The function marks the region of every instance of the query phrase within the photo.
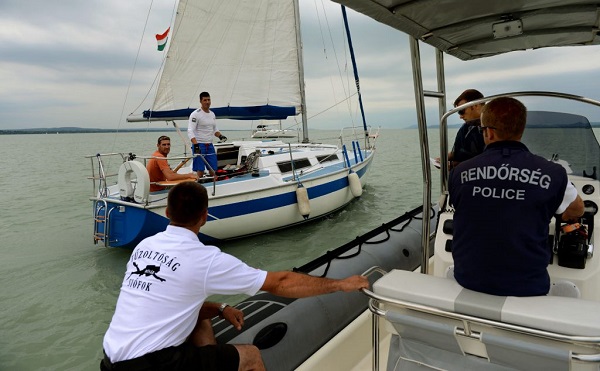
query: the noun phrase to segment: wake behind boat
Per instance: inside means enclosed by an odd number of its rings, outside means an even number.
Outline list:
[[[153,107],[139,115],[131,115],[127,121],[171,121],[178,131],[175,120],[187,120],[193,110],[188,104],[197,100],[200,91],[208,91],[216,107],[211,109],[218,119],[251,120],[281,120],[298,115],[302,118],[302,141],[294,144],[278,141],[235,141],[215,144],[218,162],[216,179],[202,179],[209,193],[209,218],[199,237],[207,243],[267,232],[317,219],[342,208],[361,195],[374,156],[376,133],[371,133],[363,117],[363,128],[342,129],[335,144],[314,143],[309,140],[304,87],[304,76],[298,5],[297,0],[257,1],[179,0],[171,41]],[[94,242],[114,247],[133,247],[142,239],[163,230],[168,223],[165,213],[167,190],[150,192],[150,180],[144,164],[150,157],[124,152],[91,156],[94,187]],[[183,161],[179,173],[191,173],[191,155],[184,154],[168,158]],[[107,169],[108,157],[118,157],[119,168],[113,170]],[[190,143],[179,133],[186,149]],[[157,182],[163,186],[172,186],[169,182]]]
[[[288,302],[257,296],[238,304],[249,318],[243,332],[232,338],[230,329],[219,329],[220,340],[235,343],[252,343],[260,347],[267,369],[286,370],[423,370],[599,370],[600,355],[600,261],[592,249],[600,243],[595,227],[600,221],[598,206],[600,202],[600,145],[584,112],[595,118],[600,117],[600,101],[558,92],[511,92],[481,99],[446,111],[443,52],[466,60],[533,48],[600,44],[598,4],[592,1],[483,2],[477,1],[392,1],[385,4],[368,0],[337,0],[410,35],[424,180],[423,205],[431,205],[431,172],[424,104],[425,96],[440,98],[440,141],[442,193],[438,208],[425,207],[374,230],[302,267],[301,271],[335,278],[365,272],[371,276],[373,291],[365,291],[368,297],[343,300],[333,295]],[[577,228],[585,228],[586,234],[575,233],[554,220],[549,225],[548,247],[552,252],[552,261],[548,267],[552,286],[548,296],[520,297],[495,296],[464,289],[453,279],[452,240],[454,211],[448,198],[447,118],[461,109],[502,96],[533,99],[554,110],[530,109],[522,142],[533,152],[563,166],[585,204],[585,212]],[[423,91],[419,40],[435,47],[439,92]]]

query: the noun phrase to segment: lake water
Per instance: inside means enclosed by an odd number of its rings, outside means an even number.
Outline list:
[[[112,316],[130,250],[104,248],[94,244],[92,238],[92,208],[89,199],[92,193],[90,160],[83,157],[100,152],[133,152],[139,155],[149,155],[154,151],[156,139],[161,133],[151,133],[36,135],[0,135],[0,146],[6,150],[0,158],[0,206],[1,254],[0,265],[2,314],[0,318],[0,370],[97,370],[102,353],[102,339]],[[383,130],[377,142],[378,151],[369,176],[369,183],[362,197],[343,210],[323,220],[277,232],[229,242],[219,246],[225,251],[239,257],[250,265],[269,270],[283,270],[297,267],[375,227],[389,221],[422,203],[422,180],[417,129]],[[438,155],[438,130],[429,130],[433,157]],[[311,139],[335,138],[339,133],[330,131],[315,131]],[[434,202],[439,194],[439,172],[434,171],[432,181]],[[170,133],[173,144],[171,155],[183,150],[176,145],[178,135]],[[246,133],[224,131],[231,140]],[[454,138],[456,130],[451,130],[447,137]]]
[[[92,208],[89,199],[92,193],[90,160],[83,157],[100,152],[133,152],[140,155],[150,155],[155,148],[156,139],[161,133],[92,134],[0,135],[0,145],[6,150],[0,160],[0,202],[1,258],[0,265],[2,314],[0,318],[0,370],[97,370],[102,351],[102,339],[112,316],[130,250],[104,248],[94,244],[92,238]],[[299,266],[422,203],[422,180],[417,130],[383,130],[376,143],[378,150],[369,178],[369,183],[362,197],[343,210],[323,220],[269,234],[229,242],[220,246],[223,250],[239,257],[251,265],[270,270],[284,270]],[[340,133],[331,131],[315,131],[310,139],[335,138]],[[176,133],[168,133],[174,142],[171,154],[180,152]],[[224,131],[231,140],[246,133]],[[433,185],[439,189],[439,180],[434,177]],[[437,131],[432,129],[430,137],[437,137]]]

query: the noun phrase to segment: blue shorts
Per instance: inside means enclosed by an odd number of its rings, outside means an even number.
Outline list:
[[[214,147],[212,143],[199,143],[200,151],[204,158],[213,170],[213,171],[217,171],[217,156]],[[205,164],[201,156],[196,156],[193,160],[193,164],[192,171],[205,171]],[[193,152],[193,145],[192,147],[192,154]]]

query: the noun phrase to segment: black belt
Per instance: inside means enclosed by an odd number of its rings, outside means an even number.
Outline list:
[[[180,351],[179,347],[169,347],[132,359],[112,363],[105,352],[102,362],[103,370],[115,371],[124,370],[130,371],[143,370],[149,370],[159,366],[164,362],[168,362],[180,357]]]
[[[151,368],[152,364],[143,356],[135,358],[128,360],[112,363],[105,353],[102,362],[102,364],[106,370],[114,371],[123,370],[146,370]]]

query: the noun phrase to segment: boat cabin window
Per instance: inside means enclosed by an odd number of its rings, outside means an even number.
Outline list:
[[[297,170],[304,168],[310,167],[311,165],[310,161],[306,158],[302,159],[295,159],[294,162],[294,169]],[[282,173],[291,172],[292,170],[292,165],[291,161],[285,161],[283,162],[278,162],[277,165],[279,169]]]
[[[317,156],[317,159],[319,163],[325,162],[328,161],[336,161],[339,159],[337,155],[338,154],[333,154],[329,155]]]
[[[217,155],[218,167],[220,168],[227,165],[236,165],[239,153],[239,146],[218,146],[217,149]]]

